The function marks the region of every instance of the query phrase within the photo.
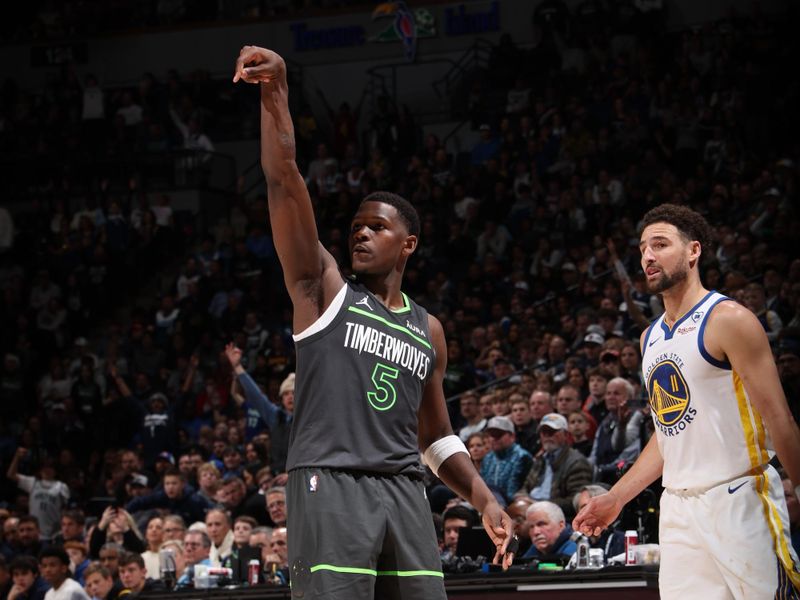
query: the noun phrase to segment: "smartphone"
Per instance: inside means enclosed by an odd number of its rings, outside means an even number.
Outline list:
[[[115,507],[118,503],[117,499],[113,497],[100,496],[96,496],[91,498],[87,501],[86,514],[101,517],[104,511],[110,506]]]

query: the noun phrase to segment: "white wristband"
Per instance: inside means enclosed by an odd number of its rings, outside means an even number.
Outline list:
[[[428,447],[423,454],[422,458],[424,463],[430,468],[434,475],[438,476],[438,470],[442,463],[448,458],[454,454],[459,453],[466,453],[469,457],[469,453],[466,447],[459,437],[455,435],[450,435],[437,440]]]

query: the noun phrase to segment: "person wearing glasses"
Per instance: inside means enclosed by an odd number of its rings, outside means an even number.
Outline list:
[[[285,526],[287,521],[286,498],[285,488],[277,486],[269,489],[265,492],[266,500],[266,506],[271,520],[275,526]]]
[[[176,540],[182,542],[186,531],[185,520],[179,515],[170,514],[163,517],[163,540],[166,541]]]
[[[176,587],[191,587],[194,583],[194,570],[197,565],[203,565],[212,566],[209,556],[211,548],[211,540],[207,534],[202,531],[194,530],[192,531],[187,531],[184,537],[183,544],[186,567],[183,573],[178,579]]]

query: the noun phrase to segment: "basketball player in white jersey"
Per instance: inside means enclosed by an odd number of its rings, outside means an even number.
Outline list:
[[[746,599],[800,598],[800,571],[789,541],[789,522],[780,477],[768,463],[775,452],[796,487],[800,482],[800,432],[787,406],[764,329],[748,309],[701,285],[698,268],[702,252],[709,252],[710,227],[700,215],[685,207],[664,204],[644,216],[640,247],[649,292],[662,294],[666,312],[641,335],[642,365],[656,431],[637,461],[607,494],[592,498],[573,520],[574,530],[596,535],[616,519],[624,505],[660,476],[665,489],[661,502],[660,529],[661,560],[659,583],[662,598],[727,598]]]

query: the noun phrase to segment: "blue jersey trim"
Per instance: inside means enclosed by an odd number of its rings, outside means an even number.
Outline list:
[[[664,331],[666,340],[670,340],[673,336],[679,326],[688,318],[695,313],[698,308],[705,302],[707,301],[710,296],[716,292],[713,290],[707,294],[693,307],[688,311],[670,327],[666,324],[664,319],[662,319],[661,324],[662,330]]]
[[[712,365],[721,369],[727,370],[731,370],[732,366],[729,361],[721,361],[712,356],[705,347],[704,342],[704,334],[707,321],[710,314],[717,305],[722,302],[731,300],[730,298],[723,296],[715,301],[707,310],[699,329],[697,339],[699,352],[706,361]]]

